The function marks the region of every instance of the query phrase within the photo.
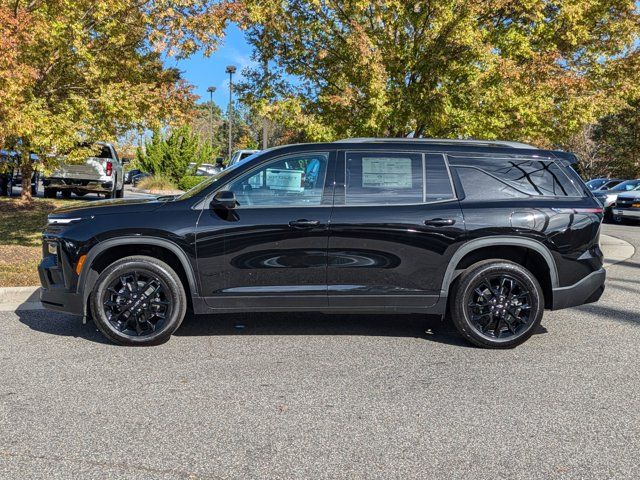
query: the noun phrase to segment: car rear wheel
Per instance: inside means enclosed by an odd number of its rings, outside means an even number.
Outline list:
[[[63,199],[70,199],[72,195],[72,194],[71,190],[66,189],[62,189],[64,190],[61,190],[61,195]]]
[[[55,198],[57,194],[57,192],[55,189],[49,188],[44,188],[43,192],[43,196],[46,198]]]
[[[153,257],[141,256],[130,256],[114,262],[101,273],[92,292],[91,301],[92,316],[99,330],[112,342],[123,345],[155,345],[165,342],[180,325],[185,315],[187,302],[185,291],[179,277],[169,265]]]
[[[544,300],[542,290],[535,276],[521,265],[506,260],[487,260],[475,264],[466,269],[457,280],[452,296],[451,311],[453,323],[462,336],[474,345],[486,348],[510,348],[522,344],[536,331],[542,319],[544,307]]]

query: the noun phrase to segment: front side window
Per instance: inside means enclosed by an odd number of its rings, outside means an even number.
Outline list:
[[[329,156],[329,152],[321,153],[303,153],[273,160],[233,181],[227,189],[234,192],[241,208],[256,206],[316,206],[321,204],[323,190]]]
[[[424,194],[423,160],[421,154],[384,152],[346,152],[346,180],[345,199],[347,205],[357,205],[374,204],[378,205],[423,203]]]

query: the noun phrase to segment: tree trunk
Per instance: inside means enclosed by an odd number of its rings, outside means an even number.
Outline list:
[[[31,188],[31,178],[33,173],[33,169],[30,157],[29,149],[24,149],[21,154],[21,161],[20,168],[22,176],[22,185],[21,200],[32,201]]]

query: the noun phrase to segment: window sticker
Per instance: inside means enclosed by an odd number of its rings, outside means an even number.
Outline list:
[[[362,157],[362,186],[366,188],[405,189],[412,188],[412,160],[409,158],[400,158]]]

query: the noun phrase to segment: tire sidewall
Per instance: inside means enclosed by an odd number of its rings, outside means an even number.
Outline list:
[[[153,262],[142,259],[129,259],[125,258],[107,267],[100,275],[96,283],[91,296],[91,307],[94,321],[102,333],[116,343],[127,345],[154,345],[165,342],[180,325],[186,313],[186,296],[178,275],[167,265],[162,262]],[[161,329],[151,334],[139,337],[127,335],[120,332],[111,325],[104,311],[102,304],[102,299],[108,287],[117,277],[133,270],[143,271],[157,275],[168,288],[167,295],[172,303],[172,309],[170,317],[166,319]]]
[[[476,345],[494,348],[511,348],[524,342],[533,335],[540,323],[544,312],[544,300],[541,288],[538,281],[530,272],[520,265],[506,261],[486,261],[472,266],[463,274],[457,287],[452,309],[454,324],[462,334]],[[504,274],[514,277],[528,289],[530,293],[531,314],[533,318],[526,330],[514,337],[509,337],[503,340],[495,339],[484,335],[478,331],[469,317],[469,312],[466,306],[478,279],[484,275]]]

